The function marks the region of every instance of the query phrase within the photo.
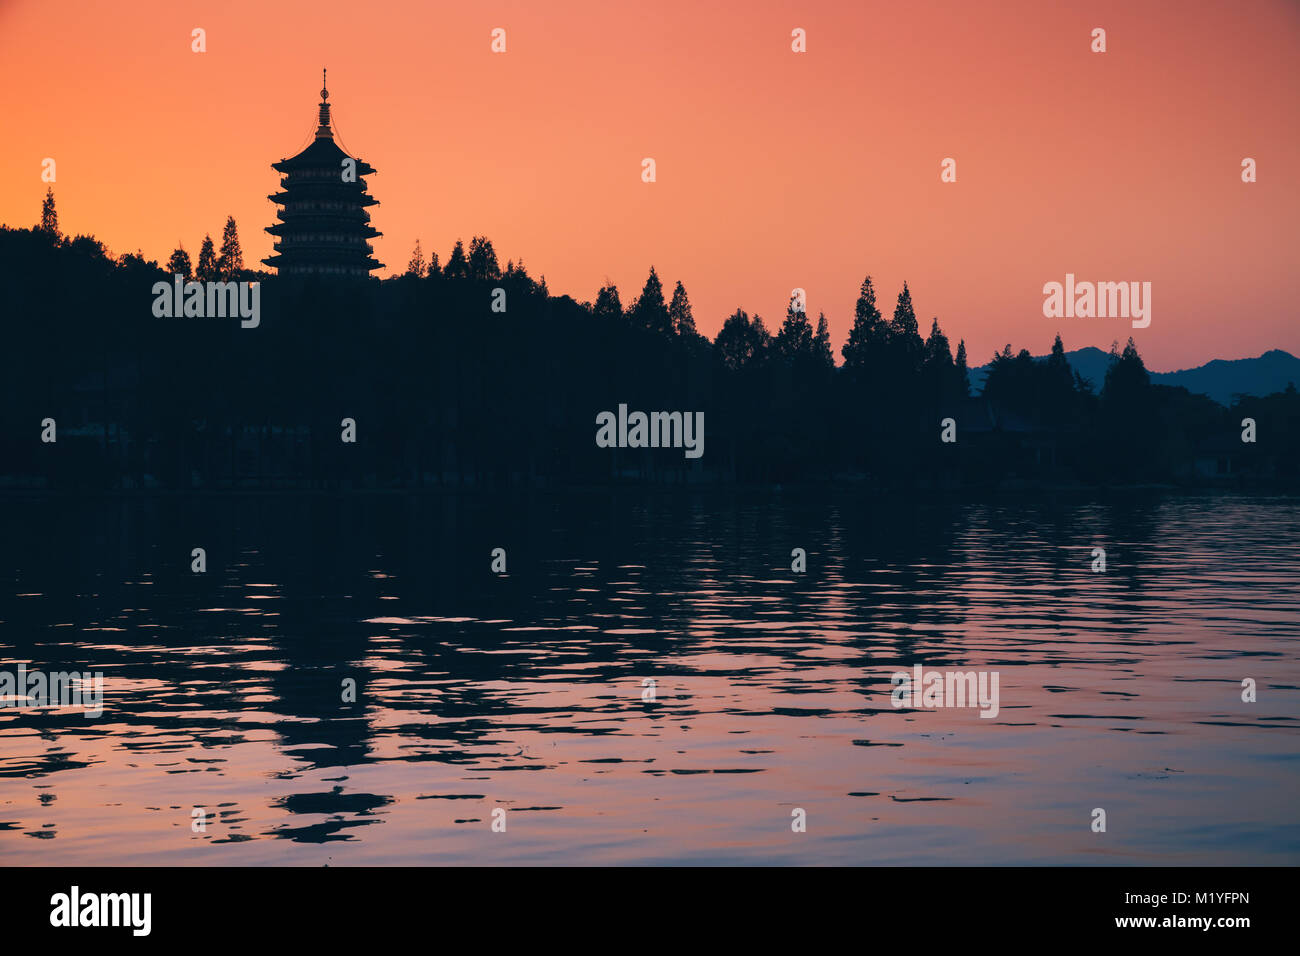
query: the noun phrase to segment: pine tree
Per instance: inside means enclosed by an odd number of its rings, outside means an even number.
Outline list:
[[[962,400],[970,397],[970,385],[967,354],[963,338],[959,343],[956,355],[955,365],[957,376],[957,385],[958,395]]]
[[[428,267],[425,261],[424,256],[419,238],[417,238],[406,270],[405,275],[409,276],[420,277],[424,276]]]
[[[908,338],[915,336],[919,341],[919,330],[909,289],[905,281],[903,289],[899,294],[891,326],[891,332],[895,338]]]
[[[468,262],[462,241],[458,238],[443,270],[443,275],[449,279],[462,279],[468,277]]]
[[[429,277],[434,278],[442,277],[442,270],[438,255],[435,250],[431,255],[430,261],[428,265],[427,273]]]
[[[1055,337],[1047,363],[1048,367],[1058,371],[1063,370],[1068,370],[1070,366],[1066,357],[1062,339],[1058,332]]]
[[[233,216],[229,216],[223,229],[221,250],[216,262],[216,270],[220,279],[224,281],[230,281],[238,278],[244,268],[242,252],[237,233],[237,227]]]
[[[195,279],[200,282],[215,281],[219,276],[214,244],[210,235],[205,235],[201,246],[195,271]]]
[[[468,273],[471,278],[478,280],[495,280],[500,278],[500,267],[492,243],[486,237],[474,236],[471,241],[468,257]]]
[[[43,201],[39,230],[56,239],[61,238],[55,202],[51,187],[47,187],[47,194]]]
[[[640,296],[629,311],[635,326],[666,335],[673,331],[669,316],[669,311],[664,299],[662,284],[653,265]]]
[[[753,347],[753,360],[757,363],[767,359],[772,349],[772,338],[761,317],[755,313],[750,324]]]
[[[1061,336],[1057,333],[1051,351],[1042,371],[1043,386],[1040,401],[1049,419],[1059,421],[1064,419],[1075,401],[1074,373],[1066,356]]]
[[[168,274],[184,276],[188,278],[192,273],[192,263],[189,255],[179,242],[178,247],[173,251],[167,265]]]
[[[818,363],[828,369],[834,369],[834,360],[827,320],[823,312],[819,312],[819,316],[815,338],[814,353]]]
[[[1123,408],[1126,402],[1134,402],[1138,399],[1146,397],[1150,389],[1150,377],[1136,349],[1134,340],[1130,337],[1126,346],[1120,354],[1116,354],[1116,345],[1112,344],[1111,355],[1111,362],[1106,372],[1102,394],[1103,402],[1113,407]]]
[[[622,319],[624,313],[617,287],[613,283],[608,283],[600,289],[592,312],[596,317],[606,319]]]
[[[768,343],[768,334],[759,317],[755,316],[753,320],[741,309],[737,309],[724,323],[714,341],[715,348],[723,363],[732,370],[737,370],[761,361]]]
[[[676,284],[668,311],[671,326],[678,336],[685,338],[693,338],[698,335],[689,299],[680,279]]]
[[[847,341],[842,350],[846,367],[856,371],[866,370],[869,354],[873,347],[879,343],[882,331],[882,316],[876,304],[876,296],[871,276],[869,274],[863,281],[855,309],[855,319]]]
[[[792,296],[788,305],[786,318],[776,338],[775,345],[777,354],[785,361],[791,362],[806,358],[811,358],[814,353],[814,333],[805,310],[796,308],[797,297]]]
[[[939,327],[937,316],[932,319],[932,328],[924,344],[924,364],[927,368],[946,370],[952,368],[953,361],[950,349],[950,343]]]

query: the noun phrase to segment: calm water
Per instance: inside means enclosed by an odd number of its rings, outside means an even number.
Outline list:
[[[1003,499],[933,504],[789,490],[772,494],[608,493],[561,497],[205,497],[145,499],[0,498],[0,668],[103,671],[106,712],[94,720],[73,709],[0,709],[0,864],[125,864],[802,863],[813,864],[1299,864],[1300,501],[1278,498]],[[1002,712],[992,720],[971,709],[894,709],[889,675],[913,666],[997,671]],[[207,548],[207,574],[190,573],[191,548]],[[1092,547],[1107,548],[1108,572],[1090,572]],[[790,572],[793,547],[808,550],[807,574]],[[507,549],[507,575],[489,571],[494,547]],[[1241,680],[1257,680],[1258,703],[1241,702]],[[1091,832],[1094,807],[1107,810],[1107,833]],[[206,832],[191,831],[193,807],[208,810]],[[359,682],[357,703],[341,701],[344,678]],[[493,809],[506,808],[506,833],[491,832]],[[806,810],[807,832],[791,832],[793,809]],[[657,701],[642,702],[643,678],[656,680]]]

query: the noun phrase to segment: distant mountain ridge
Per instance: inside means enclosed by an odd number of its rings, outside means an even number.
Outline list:
[[[1223,405],[1230,405],[1235,394],[1264,396],[1285,390],[1290,382],[1300,388],[1300,359],[1281,349],[1272,349],[1257,357],[1232,360],[1216,359],[1195,368],[1160,373],[1152,371],[1151,379],[1154,384],[1185,387],[1192,394],[1204,394]],[[1110,360],[1107,352],[1094,346],[1065,353],[1071,368],[1084,378],[1092,382],[1095,391],[1100,392]],[[969,370],[972,392],[977,394],[982,388],[990,366],[985,365]],[[1047,356],[1035,356],[1035,360],[1045,360]]]

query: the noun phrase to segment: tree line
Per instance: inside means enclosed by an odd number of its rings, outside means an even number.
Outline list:
[[[1224,408],[1207,397],[1152,383],[1133,342],[1114,348],[1104,382],[1087,382],[1071,370],[1060,335],[1042,361],[1009,346],[992,357],[982,391],[972,394],[965,342],[953,349],[935,317],[923,338],[910,289],[905,283],[886,319],[870,275],[861,282],[850,329],[836,365],[825,314],[813,321],[796,294],[774,333],[758,315],[737,308],[711,341],[699,332],[686,288],[676,280],[670,294],[654,266],[629,304],[609,282],[588,302],[552,293],[517,260],[501,261],[487,237],[456,243],[444,261],[415,249],[405,274],[381,281],[347,282],[277,278],[244,269],[234,219],[228,219],[220,253],[205,241],[194,277],[263,279],[261,324],[253,331],[221,319],[156,319],[150,311],[152,284],[185,266],[179,247],[165,268],[137,253],[113,257],[92,236],[62,237],[51,195],[35,229],[0,229],[0,260],[9,308],[0,428],[0,479],[98,487],[409,487],[522,483],[576,486],[614,481],[742,481],[772,483],[840,479],[901,486],[988,485],[1020,480],[1067,484],[1201,481],[1209,470],[1282,481],[1300,479],[1300,403],[1293,391]],[[597,448],[595,416],[622,403],[633,409],[704,412],[706,454],[694,462],[668,449]],[[41,447],[36,424],[48,417],[60,422],[58,449]],[[1259,421],[1259,442],[1240,442],[1240,421],[1248,415]],[[356,444],[339,441],[343,418],[356,422]],[[939,440],[944,419],[955,421],[955,443]],[[505,312],[492,308],[504,289]]]

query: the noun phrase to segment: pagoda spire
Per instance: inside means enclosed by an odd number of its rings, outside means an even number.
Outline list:
[[[324,67],[322,71],[323,81],[321,93],[321,101],[319,111],[319,125],[315,135],[315,140],[328,139],[333,139],[330,124],[330,118],[326,78],[327,72]]]

